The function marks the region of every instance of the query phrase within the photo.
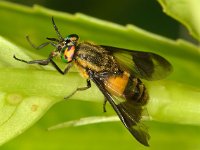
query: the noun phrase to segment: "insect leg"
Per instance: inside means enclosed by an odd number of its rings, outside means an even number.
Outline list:
[[[25,61],[27,60],[25,60],[17,58],[14,54],[13,58],[17,60],[18,61],[19,61],[29,64],[35,64],[44,65],[48,65],[50,61],[50,58],[41,60]]]
[[[48,65],[50,62],[56,70],[60,73],[64,75],[65,74],[67,73],[72,66],[74,64],[70,63],[68,64],[64,71],[62,71],[56,63],[52,60],[53,56],[51,55],[50,54],[49,58],[41,60],[36,60],[28,61],[21,59],[17,58],[14,54],[13,58],[17,60],[18,61],[19,61],[29,64],[35,64],[44,65]]]
[[[64,75],[68,72],[71,67],[72,67],[73,63],[69,63],[63,72],[62,70],[61,70],[55,62],[51,59],[50,60],[51,63],[58,72]]]
[[[79,91],[83,91],[89,89],[91,87],[91,83],[89,79],[85,80],[87,81],[87,86],[85,87],[78,88],[73,92],[69,95],[63,98],[66,99],[67,99],[74,95],[75,93]]]
[[[29,37],[30,36],[26,36],[26,38],[30,45],[34,48],[38,50],[48,45],[49,44],[50,44],[55,47],[57,47],[57,45],[55,43],[51,42],[47,42],[40,44],[42,45],[36,46],[31,42],[31,41]]]
[[[103,106],[103,112],[107,112],[106,109],[106,104],[108,100],[107,100],[105,96]]]

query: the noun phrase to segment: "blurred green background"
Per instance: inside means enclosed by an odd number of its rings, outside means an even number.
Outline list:
[[[75,0],[77,1],[69,0],[64,0],[60,1],[50,0],[47,1],[43,0],[34,0],[30,1],[22,0],[6,0],[13,2],[29,6],[33,6],[34,4],[38,4],[46,7],[52,9],[65,12],[72,13],[80,12],[100,19],[106,20],[117,23],[123,25],[129,24],[133,24],[148,31],[174,39],[180,37],[194,43],[199,43],[189,35],[187,30],[183,26],[173,19],[165,14],[164,14],[160,5],[156,0],[125,0],[121,1],[109,0],[110,1],[104,0],[99,1],[97,0]]]
[[[123,127],[121,123],[109,123],[72,128],[63,129],[55,131],[47,132],[46,129],[50,126],[61,122],[59,121],[64,121],[76,119],[83,117],[97,115],[102,115],[102,103],[98,103],[74,101],[70,101],[57,104],[35,125],[26,132],[6,144],[0,148],[4,150],[17,149],[23,150],[27,149],[31,150],[40,149],[56,150],[75,149],[102,149],[106,150],[109,149],[121,149],[125,150],[134,149],[140,150],[147,149],[135,141],[125,128]],[[181,37],[194,41],[188,36],[187,31],[177,22],[163,13],[161,7],[156,0],[128,0],[118,1],[112,0],[108,1],[104,0],[99,1],[91,0],[65,0],[61,1],[51,0],[46,1],[44,0],[34,0],[30,1],[24,0],[9,0],[12,2],[32,6],[33,4],[37,4],[56,10],[72,13],[80,12],[91,16],[124,25],[129,24],[133,24],[148,31],[174,39]],[[198,134],[200,134],[200,130],[199,127],[183,125],[178,125],[163,123],[151,122],[147,122],[147,124],[150,128],[150,135],[152,136],[150,144],[151,145],[150,149],[154,150],[165,149],[186,149],[190,150],[197,149],[199,146]],[[179,135],[177,139],[173,140],[173,135]],[[108,114],[114,114],[110,108]]]
[[[25,0],[9,0],[9,1],[18,3],[30,6],[37,4],[56,10],[72,13],[80,12],[94,17],[106,20],[117,23],[122,25],[129,24],[133,24],[137,26],[152,32],[169,37],[174,39],[180,36],[180,24],[171,18],[167,16],[162,12],[162,8],[156,0],[125,0],[121,1],[109,0],[110,1],[104,0],[99,1],[97,0],[60,0],[62,1],[50,0],[47,1],[43,0],[33,0],[29,1]]]

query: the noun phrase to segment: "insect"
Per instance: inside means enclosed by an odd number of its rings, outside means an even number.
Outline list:
[[[89,42],[78,42],[79,38],[78,34],[71,34],[64,38],[63,38],[58,29],[52,16],[52,23],[55,30],[59,38],[47,38],[48,42],[42,44],[37,47],[31,42],[28,36],[27,37],[28,42],[36,49],[40,49],[49,44],[55,47],[55,50],[51,52],[47,59],[41,60],[36,60],[28,61],[18,58],[14,55],[14,59],[29,64],[49,65],[47,64],[51,63],[58,72],[65,75],[74,64],[77,67],[80,73],[86,80],[87,85],[85,87],[81,87],[77,88],[74,92],[65,98],[68,98],[77,92],[89,89],[91,86],[91,81],[93,81],[99,89],[104,95],[105,99],[103,107],[104,111],[106,111],[106,102],[108,101],[117,114],[124,125],[136,139],[142,144],[146,146],[149,146],[148,142],[150,137],[148,133],[147,128],[143,125],[141,121],[142,113],[149,99],[149,95],[146,88],[141,79],[152,80],[158,80],[163,78],[167,76],[172,70],[172,66],[167,60],[160,56],[156,54],[150,52],[146,52],[136,51],[119,48],[108,46],[100,45],[96,45]],[[53,60],[54,57],[59,57],[67,66],[64,70],[60,69],[58,65]]]

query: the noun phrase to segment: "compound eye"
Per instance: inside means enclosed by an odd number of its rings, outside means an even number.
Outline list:
[[[78,40],[78,35],[74,34],[72,34],[68,35],[65,39],[65,44],[68,46],[72,46],[77,44]]]

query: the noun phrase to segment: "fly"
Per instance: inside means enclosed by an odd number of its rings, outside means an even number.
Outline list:
[[[172,70],[171,64],[164,58],[156,54],[149,52],[144,52],[101,45],[96,45],[89,42],[78,42],[79,38],[78,34],[71,34],[64,38],[61,35],[52,17],[53,26],[59,38],[47,38],[48,42],[44,43],[37,47],[30,41],[29,37],[27,37],[28,42],[36,49],[40,49],[49,44],[55,47],[55,50],[51,52],[48,58],[43,60],[38,60],[28,61],[18,58],[14,55],[14,59],[29,64],[48,65],[50,62],[58,72],[65,75],[74,64],[77,67],[80,73],[86,80],[86,86],[77,88],[74,92],[65,98],[66,99],[70,97],[78,91],[88,90],[91,86],[91,81],[93,81],[106,98],[103,107],[105,112],[106,110],[105,106],[107,101],[109,102],[124,125],[136,139],[142,144],[146,146],[149,146],[148,142],[150,137],[146,128],[141,121],[142,113],[148,101],[149,97],[147,89],[141,80],[141,79],[150,80],[157,80],[165,78]],[[69,65],[64,70],[60,69],[53,59],[55,57],[60,57],[61,61]]]

